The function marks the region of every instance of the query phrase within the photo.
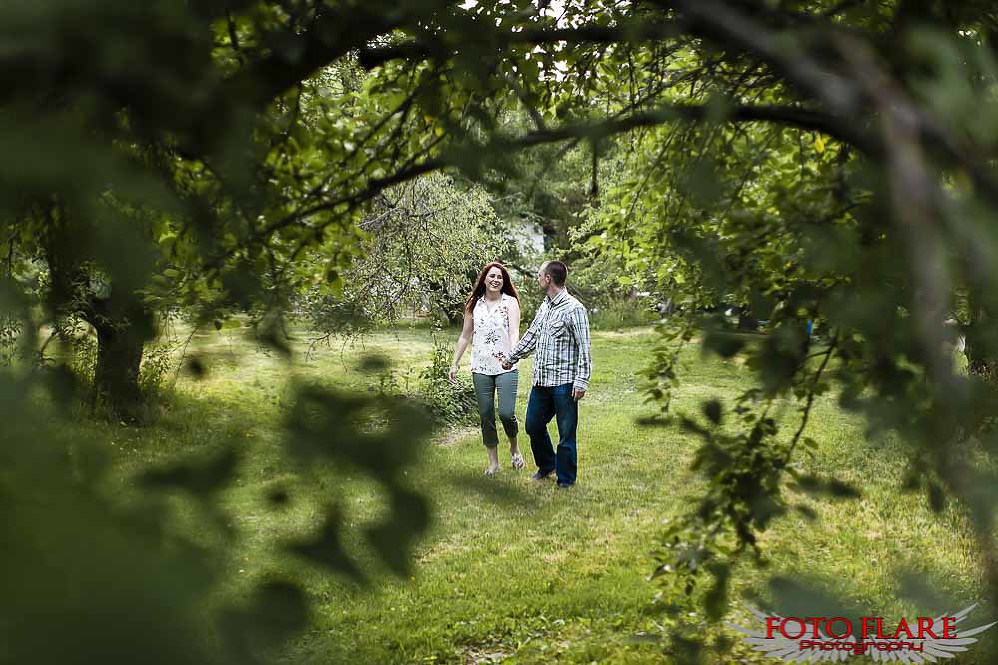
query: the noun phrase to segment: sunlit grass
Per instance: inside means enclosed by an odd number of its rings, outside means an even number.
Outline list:
[[[199,334],[187,350],[208,368],[201,381],[182,374],[174,398],[156,424],[141,430],[101,424],[114,444],[114,467],[123,479],[148,465],[184,455],[203,454],[239,440],[242,463],[237,483],[225,493],[224,503],[239,536],[228,570],[233,581],[226,593],[239,595],[249,581],[285,574],[302,581],[315,606],[311,628],[288,647],[288,661],[325,663],[456,662],[672,662],[659,641],[663,616],[653,601],[659,588],[647,579],[653,567],[651,553],[665,520],[689,509],[702,483],[688,468],[699,442],[678,428],[641,428],[634,419],[650,413],[635,377],[655,340],[649,329],[594,333],[595,374],[580,413],[578,485],[568,491],[528,480],[533,468],[512,471],[504,444],[500,449],[504,470],[495,480],[481,478],[487,460],[475,427],[440,432],[408,475],[412,487],[431,497],[434,524],[417,549],[413,576],[403,580],[392,578],[370,558],[360,535],[363,526],[387,508],[374,483],[344,471],[305,495],[300,470],[283,462],[281,425],[294,381],[318,381],[362,391],[375,389],[383,379],[357,370],[360,356],[374,351],[393,357],[396,383],[415,382],[429,357],[432,333],[421,329],[377,334],[357,344],[336,343],[310,350],[303,335],[290,366],[279,355],[258,350],[235,329]],[[980,598],[982,587],[968,525],[951,509],[938,516],[930,511],[923,496],[901,493],[902,448],[890,440],[867,443],[862,423],[826,396],[817,399],[809,431],[821,447],[798,458],[804,471],[835,475],[862,490],[861,500],[817,500],[788,491],[788,501],[807,505],[819,515],[815,522],[792,510],[761,538],[767,568],[744,564],[735,579],[733,620],[747,621],[738,606],[743,598],[772,598],[766,581],[773,575],[814,585],[873,615],[896,616],[961,608]],[[310,533],[333,501],[344,505],[353,534],[350,546],[378,581],[365,590],[281,552],[280,541]],[[694,415],[704,398],[730,398],[751,385],[749,371],[737,360],[704,359],[692,346],[683,356],[684,376],[673,408]],[[291,503],[277,511],[265,499],[273,488],[289,488]],[[522,367],[518,412],[522,423],[529,387],[529,362]],[[955,603],[928,607],[918,602]],[[930,586],[937,595],[925,601]]]

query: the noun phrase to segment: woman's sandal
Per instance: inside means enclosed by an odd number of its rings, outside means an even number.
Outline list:
[[[500,466],[492,467],[490,466],[485,470],[484,475],[488,477],[494,476],[498,474],[501,468]]]
[[[512,454],[511,461],[513,468],[518,470],[524,468],[525,464],[525,460],[520,452]]]

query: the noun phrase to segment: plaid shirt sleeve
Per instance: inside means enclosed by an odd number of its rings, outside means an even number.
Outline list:
[[[510,364],[514,364],[534,351],[537,341],[537,335],[541,326],[543,307],[538,309],[532,322],[511,353],[509,357]]]
[[[576,373],[573,387],[582,390],[587,390],[592,368],[591,345],[588,316],[584,307],[578,306],[571,314],[568,320],[568,324],[578,346],[578,355]]]

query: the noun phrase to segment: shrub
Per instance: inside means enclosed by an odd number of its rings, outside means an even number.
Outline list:
[[[21,323],[19,319],[9,314],[0,312],[0,367],[5,366],[9,366],[13,364],[17,355],[17,350],[19,338],[21,331]]]
[[[455,384],[450,381],[448,374],[451,363],[451,351],[449,346],[441,341],[435,340],[431,355],[430,365],[421,371],[417,397],[424,405],[434,420],[439,423],[453,425],[473,423],[477,417],[477,399],[472,384],[466,379],[459,379]]]

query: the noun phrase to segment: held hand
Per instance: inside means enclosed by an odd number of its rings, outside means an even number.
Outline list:
[[[507,360],[502,360],[501,365],[504,370],[508,370],[512,369],[512,364]]]
[[[586,389],[577,388],[573,388],[572,395],[574,400],[577,401],[582,400],[586,393]]]
[[[457,379],[458,368],[456,364],[451,366],[447,376],[452,383],[456,383]]]

